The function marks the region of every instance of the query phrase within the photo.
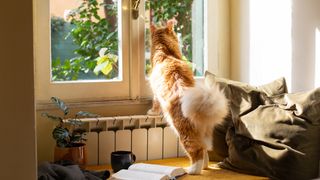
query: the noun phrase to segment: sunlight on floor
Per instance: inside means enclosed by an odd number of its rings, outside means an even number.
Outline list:
[[[292,46],[291,28],[292,16],[291,0],[261,0],[259,1],[250,1],[250,83],[256,85],[260,85],[263,83],[267,83],[282,76],[286,77],[289,89],[291,89]]]
[[[315,87],[320,87],[320,28],[317,28],[315,31],[315,38],[316,36],[315,43]]]

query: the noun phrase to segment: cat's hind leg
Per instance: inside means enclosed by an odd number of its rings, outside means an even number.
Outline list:
[[[209,165],[209,159],[208,152],[205,148],[204,152],[204,156],[203,169],[208,169]]]
[[[197,175],[197,174],[201,174],[201,170],[203,169],[204,161],[204,150],[203,146],[198,143],[195,143],[195,141],[191,142],[186,141],[182,141],[182,143],[191,161],[191,165],[188,169],[188,174]]]

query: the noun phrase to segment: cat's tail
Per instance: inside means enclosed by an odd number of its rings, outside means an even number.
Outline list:
[[[210,87],[198,83],[195,87],[189,88],[184,91],[181,100],[181,105],[183,116],[189,118],[195,125],[204,126],[208,126],[212,127],[216,124],[221,122],[228,113],[228,102],[223,92],[219,89],[218,85],[214,85]]]

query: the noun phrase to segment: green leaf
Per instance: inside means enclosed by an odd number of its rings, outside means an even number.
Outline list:
[[[56,145],[59,147],[63,147],[61,148],[68,147],[69,144],[67,140],[63,139],[59,140],[56,140]]]
[[[61,65],[61,60],[59,56],[57,59],[52,60],[52,67],[57,67],[57,66]]]
[[[85,40],[80,44],[80,46],[84,46],[88,44],[88,42],[89,41]]]
[[[79,111],[76,115],[76,117],[90,117],[94,118],[99,117],[99,115],[84,111]]]
[[[61,117],[48,114],[49,113],[42,113],[42,116],[45,117],[46,117],[52,120],[61,122],[63,119]]]
[[[70,137],[70,141],[73,143],[74,143],[78,142],[82,140],[82,135],[76,134],[77,135],[73,135]]]
[[[55,104],[58,108],[64,112],[64,115],[67,115],[69,113],[69,109],[65,104],[63,101],[56,97],[51,97],[51,100],[54,104],[55,102]]]
[[[83,122],[81,120],[77,119],[68,119],[67,123],[68,123],[75,126],[79,126],[83,124]]]
[[[69,133],[68,129],[61,127],[56,127],[52,132],[53,137],[55,140],[59,140],[63,139],[62,140],[67,138],[69,137]]]

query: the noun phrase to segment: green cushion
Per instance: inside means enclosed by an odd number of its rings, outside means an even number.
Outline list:
[[[210,86],[216,82],[225,93],[229,101],[230,110],[229,115],[222,124],[216,126],[213,135],[213,151],[210,155],[216,159],[213,160],[223,160],[219,166],[241,172],[269,177],[273,179],[309,179],[318,177],[320,153],[320,89],[316,89],[311,91],[298,93],[288,94],[286,84],[283,78],[274,81],[266,85],[256,87],[243,83],[219,78],[207,71],[205,79],[206,83]]]
[[[213,86],[216,82],[224,92],[226,96],[229,101],[230,107],[229,115],[225,119],[222,124],[216,125],[213,135],[213,151],[209,152],[210,160],[220,161],[221,160],[228,156],[228,147],[225,140],[227,131],[233,124],[233,118],[251,111],[256,108],[261,104],[262,104],[266,97],[279,95],[287,92],[287,88],[286,83],[284,78],[281,78],[274,81],[265,85],[259,86],[258,87],[252,86],[246,83],[231,80],[217,77],[213,74],[207,71],[205,74],[205,83],[209,86]]]
[[[265,105],[261,105],[252,111],[235,119],[233,128],[228,129],[227,140],[229,155],[220,165],[223,167],[238,171],[260,175],[267,176],[273,179],[311,179],[318,176],[320,153],[320,88],[312,91],[302,93],[288,94],[270,98]],[[273,104],[269,103],[276,99]],[[276,102],[282,102],[281,104]]]

